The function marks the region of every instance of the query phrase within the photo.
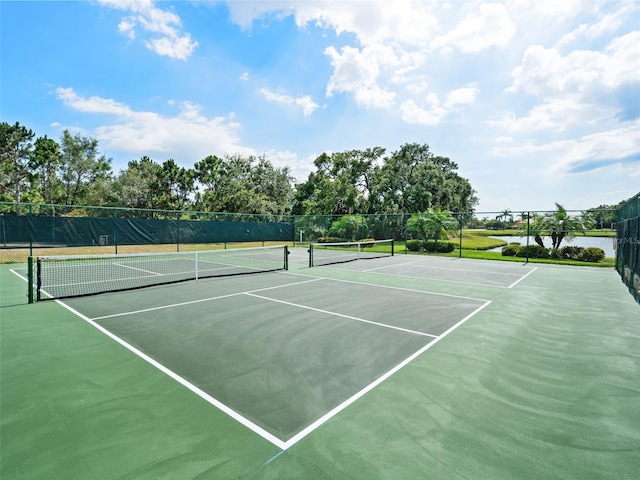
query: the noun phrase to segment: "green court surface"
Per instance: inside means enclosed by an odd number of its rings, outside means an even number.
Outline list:
[[[225,278],[202,279],[123,292],[27,304],[24,264],[0,267],[0,479],[501,479],[636,479],[640,470],[640,309],[613,269],[537,265],[403,255],[309,268],[305,249],[292,250],[288,270]]]

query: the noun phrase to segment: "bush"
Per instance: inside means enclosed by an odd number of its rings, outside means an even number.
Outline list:
[[[528,249],[528,258],[549,258],[550,254],[548,249],[539,245],[530,245],[528,246],[522,246],[518,247],[518,251],[517,256],[520,257],[527,257],[527,247]]]
[[[549,257],[553,259],[563,259],[562,254],[560,250],[555,248],[552,248],[549,254]]]
[[[412,239],[414,240],[407,240],[406,243],[406,247],[409,251],[416,252],[420,251],[421,250],[423,245],[423,241],[422,240],[418,240]]]
[[[435,253],[447,253],[452,252],[455,248],[454,244],[447,242],[427,242],[429,241],[423,243],[423,249],[428,252]]]
[[[503,257],[504,256],[517,256],[520,245],[519,243],[511,243],[508,245],[503,247],[501,252]]]
[[[605,253],[603,249],[596,247],[588,247],[583,250],[579,258],[579,260],[587,262],[595,262],[593,263],[599,262],[605,258]]]
[[[319,237],[317,241],[319,243],[335,243],[346,242],[347,240],[343,238],[338,237],[334,237],[327,236],[323,237]]]
[[[562,258],[576,260],[580,259],[584,249],[583,247],[571,246],[565,246],[560,250]]]
[[[375,244],[375,239],[371,238],[364,238],[366,239],[362,239],[358,240],[363,248],[369,247],[373,247]]]

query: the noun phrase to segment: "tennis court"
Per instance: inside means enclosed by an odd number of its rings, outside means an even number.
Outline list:
[[[101,270],[93,267],[74,276],[52,261],[44,290],[64,292],[72,283],[72,298],[25,305],[24,266],[2,268],[2,478],[433,478],[633,478],[640,467],[640,382],[640,310],[611,270],[398,255],[309,268],[308,249],[296,248],[286,257],[271,251],[268,265],[284,261],[286,268],[264,266],[260,274],[208,278],[198,272],[231,268],[231,259],[177,258],[143,266],[124,256]],[[96,276],[103,282],[131,282],[136,289],[91,295]],[[234,252],[232,265],[251,269],[265,261]],[[168,284],[146,286],[146,278],[175,274]],[[193,264],[202,265],[190,281]]]

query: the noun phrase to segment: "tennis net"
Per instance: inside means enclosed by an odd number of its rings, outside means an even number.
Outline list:
[[[249,248],[187,252],[136,254],[69,256],[45,256],[36,258],[36,301],[51,299],[73,297],[127,290],[204,278],[247,274],[288,269],[288,249],[286,245]]]
[[[311,243],[309,249],[309,267],[348,262],[358,260],[385,257],[394,255],[394,239],[388,239],[386,240],[375,240],[352,242],[320,243]]]

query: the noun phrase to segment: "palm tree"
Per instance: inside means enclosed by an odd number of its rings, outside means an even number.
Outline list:
[[[570,239],[574,237],[576,232],[583,232],[593,227],[593,221],[587,213],[580,216],[575,216],[569,215],[565,208],[556,202],[556,211],[547,213],[543,216],[535,218],[534,222],[530,227],[530,233],[534,235],[535,240],[538,245],[544,247],[543,237],[550,236],[553,249],[559,249],[562,242],[565,238]]]
[[[329,234],[343,237],[347,237],[350,233],[351,240],[355,240],[359,227],[362,231],[367,228],[367,223],[366,218],[361,215],[343,215],[340,219],[334,222],[329,229]]]
[[[431,237],[437,241],[443,238],[446,238],[449,232],[457,230],[459,225],[458,220],[447,211],[442,211],[439,207],[435,210],[431,209],[425,212],[411,216],[407,222],[407,231],[416,234],[420,237],[427,239]]]
[[[504,219],[505,224],[508,218],[510,222],[513,222],[513,214],[511,210],[509,209],[505,209],[507,210],[503,210],[500,214],[496,216],[496,220]]]

